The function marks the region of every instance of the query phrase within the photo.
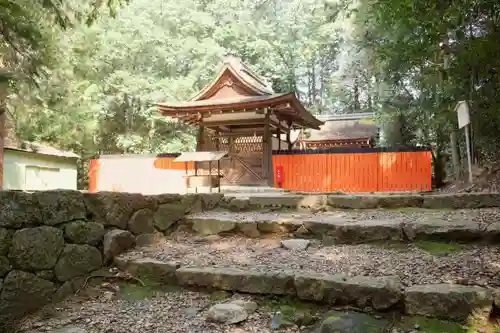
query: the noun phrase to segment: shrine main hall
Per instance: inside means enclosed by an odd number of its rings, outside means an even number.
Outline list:
[[[157,103],[157,109],[164,115],[198,127],[196,151],[208,151],[227,152],[227,156],[219,162],[222,176],[221,183],[225,185],[259,185],[264,186],[273,184],[272,151],[292,150],[291,132],[300,129],[319,129],[323,123],[307,111],[294,92],[282,93],[275,93],[269,85],[238,58],[230,56],[225,59],[217,76],[189,101],[180,103]],[[206,162],[196,162],[200,173],[207,173],[215,166]]]

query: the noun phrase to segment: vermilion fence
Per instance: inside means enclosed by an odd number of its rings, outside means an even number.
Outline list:
[[[430,150],[417,149],[405,151],[393,151],[377,148],[337,148],[323,151],[313,150],[307,151],[273,152],[273,161],[275,185],[293,191],[316,192],[333,192],[337,191],[350,192],[386,192],[409,191],[430,191],[432,187],[431,182],[432,175],[431,160],[431,154]]]
[[[390,151],[377,148],[336,148],[328,150],[273,152],[273,162],[275,185],[293,191],[316,192],[386,192],[409,191],[431,191],[431,151],[419,149],[409,151]],[[107,155],[91,160],[89,168],[89,192],[108,191],[131,192],[148,194],[171,193],[185,193],[185,163],[172,162],[180,154],[161,154],[159,155]],[[281,169],[281,181],[278,185],[277,168]],[[194,162],[187,164],[188,171],[194,170]]]

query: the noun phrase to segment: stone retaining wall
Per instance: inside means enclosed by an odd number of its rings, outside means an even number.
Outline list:
[[[83,285],[86,276],[112,262],[115,256],[139,244],[147,243],[159,233],[167,230],[177,221],[183,219],[186,213],[211,209],[221,200],[222,195],[167,195],[145,196],[137,194],[103,192],[94,194],[75,191],[53,191],[28,193],[19,191],[0,192],[0,323],[19,317],[34,310],[51,301],[56,301],[72,294]]]

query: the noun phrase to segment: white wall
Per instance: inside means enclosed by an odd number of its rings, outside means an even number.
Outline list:
[[[185,178],[185,170],[182,169],[184,164],[180,162],[180,170],[174,170],[164,169],[155,167],[155,162],[157,158],[153,156],[134,156],[130,157],[122,156],[115,156],[117,157],[99,158],[99,169],[97,177],[96,188],[97,191],[109,191],[126,192],[148,194],[175,193],[186,193]]]
[[[39,154],[8,149],[4,150],[4,172],[3,179],[4,189],[9,190],[30,190],[53,189],[77,189],[77,172],[76,159]]]

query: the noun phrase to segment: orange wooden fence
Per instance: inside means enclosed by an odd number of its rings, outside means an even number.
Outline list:
[[[337,191],[350,192],[387,192],[410,191],[430,191],[432,171],[431,166],[431,152],[427,150],[403,151],[390,152],[375,148],[361,148],[359,149],[333,149],[322,152],[317,151],[291,152],[285,152],[273,153],[273,162],[275,182],[275,186],[294,191],[315,192],[333,192]],[[282,168],[282,183],[278,183],[276,168]]]

